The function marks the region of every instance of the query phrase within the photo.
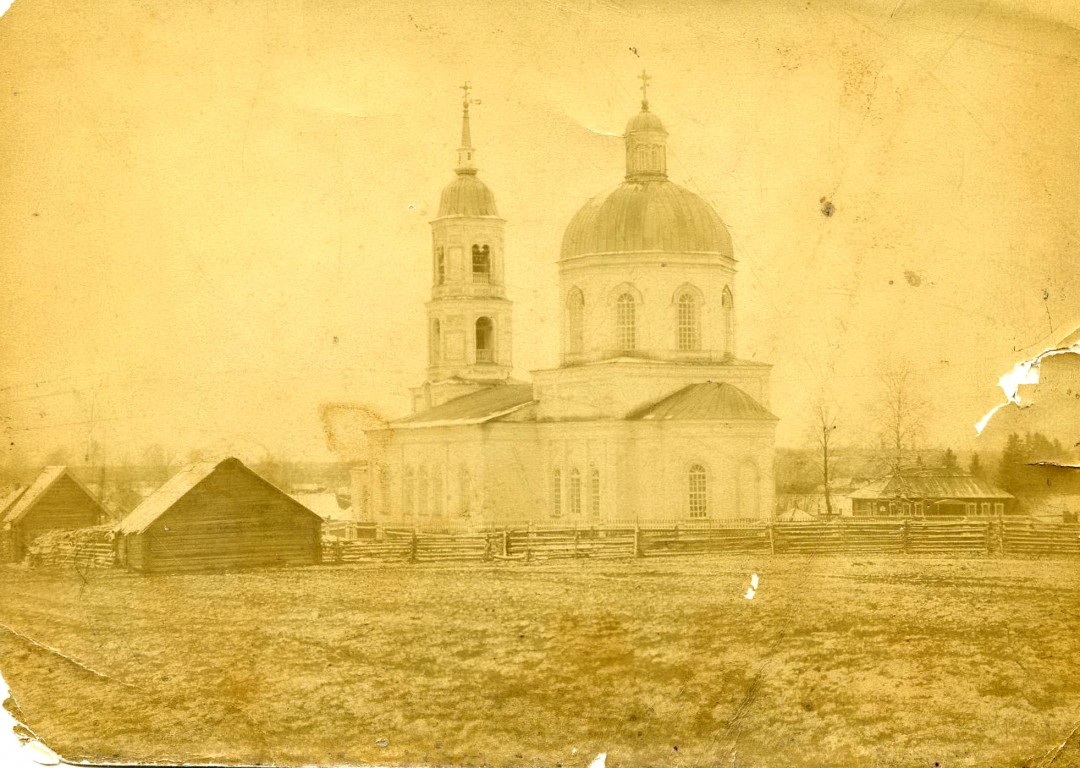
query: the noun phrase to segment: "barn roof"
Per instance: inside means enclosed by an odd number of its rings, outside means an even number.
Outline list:
[[[0,523],[1,525],[6,517],[7,511],[22,495],[28,488],[24,485],[20,485],[8,491],[4,497],[0,501]]]
[[[0,523],[7,525],[16,523],[29,513],[33,508],[56,482],[66,475],[96,504],[100,505],[96,497],[62,465],[46,466],[33,482],[25,490],[13,492],[4,501],[5,506],[0,508],[2,516]]]
[[[776,417],[749,395],[738,388],[725,382],[705,382],[689,385],[640,410],[630,414],[627,418],[631,420],[659,421],[674,420],[716,420],[720,421],[739,420],[776,421]]]
[[[857,499],[904,498],[930,498],[951,499],[982,498],[1003,500],[1013,498],[1011,494],[995,486],[983,478],[957,473],[925,473],[927,474],[894,475],[878,479],[859,489],[848,494],[849,498]]]
[[[393,423],[392,428],[412,428],[442,426],[451,426],[484,423],[510,414],[527,405],[533,401],[533,388],[531,384],[510,384],[488,388],[456,398],[435,407]]]
[[[201,462],[189,465],[176,473],[154,493],[148,497],[126,517],[117,524],[115,529],[118,533],[131,534],[143,532],[174,505],[217,470],[223,468],[236,468],[241,469],[309,514],[316,515],[312,511],[253,471],[236,458],[228,458],[218,463],[208,462]]]

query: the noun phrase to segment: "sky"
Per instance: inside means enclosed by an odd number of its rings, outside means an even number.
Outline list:
[[[462,81],[471,82],[477,164],[506,221],[506,278],[514,309],[514,375],[558,365],[557,259],[563,230],[579,206],[622,181],[622,128],[638,107],[641,68],[651,73],[650,104],[669,130],[669,177],[713,203],[732,234],[738,266],[735,297],[739,357],[773,364],[771,409],[779,416],[778,445],[806,440],[811,402],[823,396],[836,402],[844,441],[872,445],[878,432],[872,414],[881,367],[905,361],[931,404],[926,443],[970,448],[978,419],[1003,398],[997,378],[1080,326],[1080,141],[1080,12],[1067,2],[755,2],[698,3],[542,2],[507,10],[496,2],[51,2],[16,0],[0,21],[0,413],[6,459],[40,461],[59,450],[95,462],[137,461],[155,443],[177,457],[197,450],[245,458],[332,459],[319,409],[328,403],[363,403],[392,418],[409,412],[408,388],[422,382],[426,370],[424,302],[430,293],[430,222],[457,158]]]

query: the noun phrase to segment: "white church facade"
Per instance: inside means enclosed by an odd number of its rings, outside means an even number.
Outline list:
[[[354,492],[364,518],[378,522],[442,528],[469,528],[528,521],[539,524],[597,524],[637,520],[760,519],[772,515],[775,417],[768,411],[770,366],[736,357],[734,311],[736,266],[730,236],[715,210],[702,198],[667,179],[665,129],[645,100],[625,129],[626,173],[618,187],[589,201],[567,225],[558,262],[562,349],[560,367],[532,372],[532,384],[512,379],[512,304],[505,292],[503,229],[491,190],[477,177],[466,96],[456,178],[443,191],[437,218],[432,223],[432,293],[427,308],[429,342],[427,380],[413,391],[413,414],[366,433],[366,461],[353,472]]]

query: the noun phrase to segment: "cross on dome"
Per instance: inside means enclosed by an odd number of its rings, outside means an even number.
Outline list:
[[[648,84],[652,77],[648,75],[644,68],[639,76],[642,83],[641,87],[642,95],[642,109],[646,111],[648,110],[648,105],[647,92]]]

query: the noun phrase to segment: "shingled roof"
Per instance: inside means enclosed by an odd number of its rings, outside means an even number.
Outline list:
[[[629,415],[628,420],[658,421],[677,420],[734,421],[778,421],[777,417],[742,390],[725,382],[705,382],[687,386],[664,398]]]
[[[409,417],[393,422],[392,428],[412,428],[462,425],[483,423],[508,415],[534,401],[532,384],[510,384],[485,389],[455,398],[435,407]]]
[[[95,496],[76,478],[68,472],[65,466],[55,465],[46,467],[29,486],[24,489],[17,489],[5,498],[0,509],[0,524],[14,524],[24,517],[56,482],[66,475],[93,501],[101,507]]]
[[[926,473],[906,475],[902,474],[880,478],[849,494],[851,499],[901,499],[905,498],[954,499],[965,499],[980,498],[1004,500],[1014,498],[1011,494],[995,486],[983,478],[957,473]]]

